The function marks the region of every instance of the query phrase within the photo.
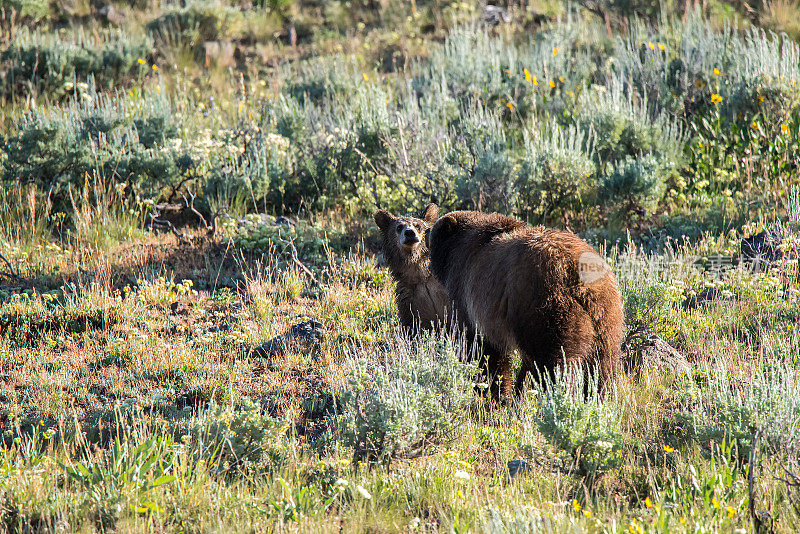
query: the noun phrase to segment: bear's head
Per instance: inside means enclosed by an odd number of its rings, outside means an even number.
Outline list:
[[[438,207],[434,204],[429,204],[423,211],[419,218],[411,217],[396,217],[384,210],[378,210],[374,216],[374,220],[382,232],[384,245],[384,253],[391,268],[396,263],[415,263],[427,259],[428,253],[424,237],[438,217]]]

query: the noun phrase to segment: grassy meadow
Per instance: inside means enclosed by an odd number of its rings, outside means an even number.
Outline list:
[[[267,0],[162,1],[0,0],[0,528],[10,532],[574,532],[615,533],[796,532],[800,519],[800,6],[795,0],[753,2],[503,2],[499,11],[480,2]],[[499,211],[528,221],[574,231],[598,249],[618,276],[627,320],[623,370],[613,393],[601,399],[595,379],[564,375],[534,383],[510,406],[497,406],[483,394],[473,348],[455,333],[403,338],[373,216],[377,207],[414,215],[432,199],[443,208]],[[781,236],[769,264],[746,262],[741,241],[762,231]]]

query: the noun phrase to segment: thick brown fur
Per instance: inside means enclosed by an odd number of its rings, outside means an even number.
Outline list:
[[[438,220],[429,233],[432,272],[445,288],[454,303],[456,315],[468,329],[481,335],[492,381],[499,375],[502,379],[501,397],[510,398],[512,373],[509,352],[516,348],[522,355],[522,369],[515,384],[520,393],[527,375],[537,368],[543,372],[552,372],[561,362],[578,363],[597,370],[604,390],[615,377],[618,370],[623,329],[623,312],[617,280],[591,247],[573,233],[530,226],[518,220],[495,213],[462,211],[449,213]]]
[[[393,278],[396,282],[395,296],[400,322],[404,329],[414,337],[419,331],[440,328],[446,319],[449,300],[444,289],[431,273],[429,267],[429,254],[424,236],[438,217],[438,207],[434,204],[429,204],[419,218],[409,217],[396,217],[383,210],[378,210],[374,216],[375,221],[382,233],[384,255]]]

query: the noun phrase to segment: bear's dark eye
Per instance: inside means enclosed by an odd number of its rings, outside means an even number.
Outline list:
[[[399,224],[396,229],[398,234],[402,232],[403,228],[403,225],[401,224]]]

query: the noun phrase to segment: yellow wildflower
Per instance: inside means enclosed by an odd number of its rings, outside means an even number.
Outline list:
[[[759,125],[758,123],[754,121],[751,125],[751,128],[755,130],[757,130],[759,129]]]
[[[733,507],[729,506],[727,506],[727,513],[728,517],[733,517],[735,513],[735,511]]]
[[[505,104],[507,106],[509,110],[513,110],[514,109],[514,105],[510,102],[509,102]]]
[[[572,505],[576,512],[580,511],[581,510],[581,506],[577,499],[573,499],[572,504]]]
[[[763,103],[765,99],[765,97],[763,96],[758,96],[758,99],[759,103]]]
[[[715,496],[713,499],[712,497],[712,504],[713,508],[718,509],[720,505],[718,500]]]
[[[716,76],[720,76],[721,74],[720,70],[719,69],[715,67],[713,70],[713,74]]]
[[[558,78],[561,83],[564,83],[564,78],[560,76]]]
[[[716,104],[717,103],[722,102],[723,98],[718,94],[714,93],[711,96],[711,102]]]
[[[684,516],[680,516],[678,519],[681,524],[685,524],[686,522],[686,518]]]
[[[653,42],[648,42],[648,48],[651,48],[649,49],[654,50],[655,48],[655,46]]]
[[[369,80],[369,77],[367,73],[362,73],[363,80],[366,82],[370,81]]]
[[[553,55],[556,56],[557,56],[558,52],[558,48],[556,47],[554,47],[553,50]]]
[[[536,77],[537,76],[533,76],[532,75],[531,80],[532,85],[538,86],[538,81]]]
[[[551,80],[549,83],[549,85],[551,88],[555,88],[556,86],[555,82]]]
[[[666,50],[665,49],[665,45],[659,42],[658,45],[659,49],[662,51]]]
[[[525,80],[531,84],[532,78],[530,71],[526,68],[524,68],[524,74]]]
[[[592,512],[588,510],[586,510],[583,512],[584,516],[588,519],[591,519],[592,517]]]
[[[158,71],[159,69],[159,68],[156,64],[152,65],[152,70],[154,71]]]
[[[649,508],[651,508],[653,505],[652,501],[649,496],[645,499],[645,505]]]
[[[789,128],[788,127],[786,124],[782,123],[780,126],[781,132],[784,133],[788,133]]]
[[[146,61],[144,59],[140,58],[139,57],[138,62],[141,66],[142,65],[146,64]]]
[[[674,448],[669,445],[666,445],[666,443],[663,447],[664,452],[669,453],[670,453],[674,451]]]

